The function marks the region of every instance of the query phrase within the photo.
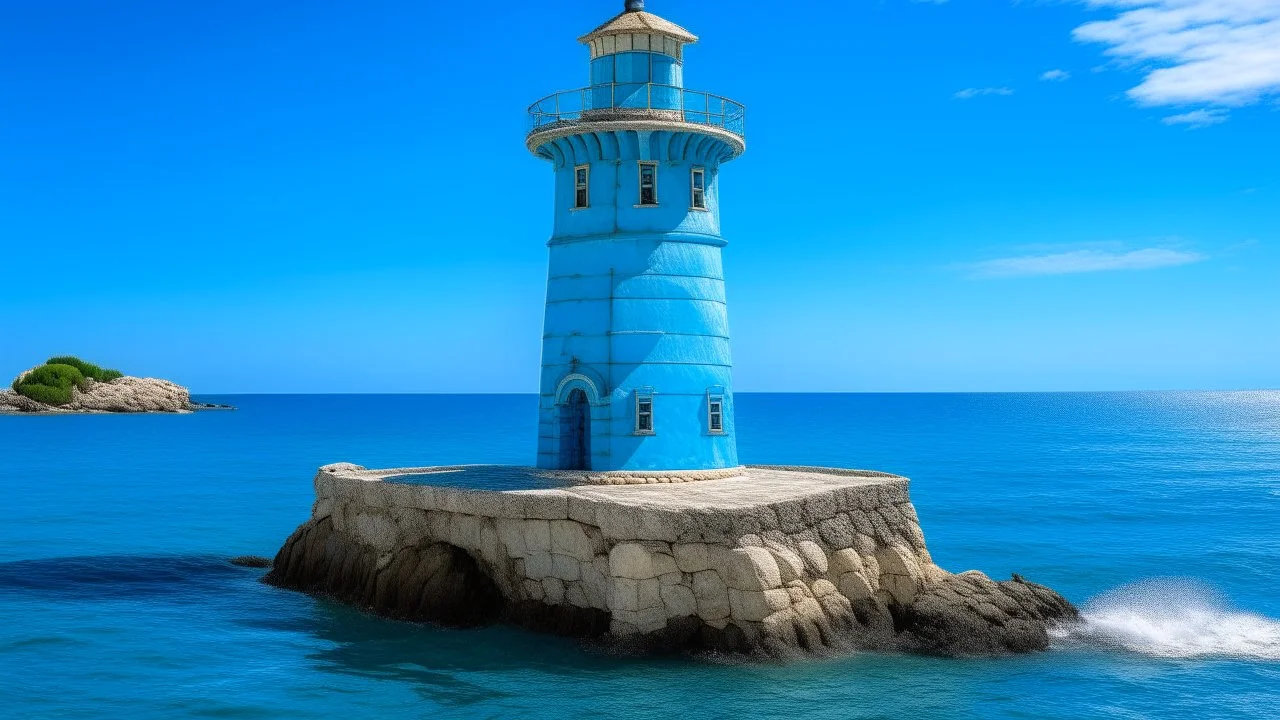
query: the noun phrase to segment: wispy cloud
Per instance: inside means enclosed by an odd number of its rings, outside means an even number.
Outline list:
[[[981,88],[967,88],[956,92],[953,96],[956,99],[966,100],[981,96],[1008,96],[1014,94],[1014,90],[1007,87],[983,87]]]
[[[999,278],[1075,274],[1108,271],[1131,270],[1148,270],[1190,264],[1206,260],[1207,256],[1196,252],[1165,248],[1147,248],[1127,251],[1083,249],[1055,253],[1026,255],[993,259],[966,265],[973,278]]]
[[[1224,122],[1229,118],[1229,112],[1223,109],[1216,108],[1212,109],[1202,109],[1165,117],[1160,121],[1167,125],[1185,125],[1190,129],[1201,128]]]
[[[1241,106],[1280,94],[1280,3],[1275,0],[1082,0],[1092,7],[1113,10],[1117,13],[1112,19],[1089,22],[1073,30],[1076,41],[1108,45],[1105,53],[1141,70],[1145,78],[1126,94],[1143,106]]]
[[[1059,82],[1067,80],[1071,77],[1071,73],[1060,69],[1052,69],[1042,73],[1039,77],[1040,80],[1045,81]]]

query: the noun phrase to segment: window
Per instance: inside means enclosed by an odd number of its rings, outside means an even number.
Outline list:
[[[575,189],[574,209],[589,207],[589,165],[581,165],[575,167],[574,171]]]
[[[651,162],[641,162],[639,165],[639,183],[640,193],[639,204],[642,206],[652,206],[657,205],[656,192],[656,179],[657,163]]]
[[[706,209],[705,186],[705,172],[703,168],[694,168],[691,172],[691,209]]]
[[[653,394],[651,390],[644,390],[636,392],[636,411],[635,434],[654,434],[653,413]]]
[[[708,395],[708,429],[711,434],[721,434],[724,432],[723,421],[723,414],[724,398],[720,395]]]

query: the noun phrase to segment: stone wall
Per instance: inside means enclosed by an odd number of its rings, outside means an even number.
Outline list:
[[[812,651],[848,645],[882,646],[894,643],[904,629],[900,620],[921,595],[962,577],[961,584],[995,584],[981,576],[952,576],[932,562],[904,478],[884,474],[799,468],[755,467],[737,478],[667,486],[580,487],[512,492],[476,492],[447,487],[382,482],[383,477],[411,471],[370,471],[347,464],[324,467],[315,478],[316,499],[311,518],[281,550],[269,582],[331,593],[381,611],[377,585],[410,584],[422,596],[453,592],[428,580],[456,548],[502,596],[511,620],[537,626],[557,625],[578,634],[604,634],[615,642],[780,653],[796,648]],[[306,539],[323,525],[324,541]],[[410,552],[418,565],[402,560]]]

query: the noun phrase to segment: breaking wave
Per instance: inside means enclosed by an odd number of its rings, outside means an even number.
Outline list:
[[[1205,584],[1184,580],[1160,579],[1123,586],[1092,600],[1081,609],[1082,623],[1060,628],[1054,634],[1055,646],[1083,646],[1122,651],[1163,658],[1230,658],[1254,660],[1280,660],[1280,621],[1233,608],[1222,594]]]

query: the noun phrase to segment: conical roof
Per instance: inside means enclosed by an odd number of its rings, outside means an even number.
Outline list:
[[[656,34],[671,37],[682,43],[695,43],[698,38],[684,28],[654,14],[640,10],[626,10],[582,37],[578,38],[579,42],[586,44],[599,37],[622,34],[639,33]]]

